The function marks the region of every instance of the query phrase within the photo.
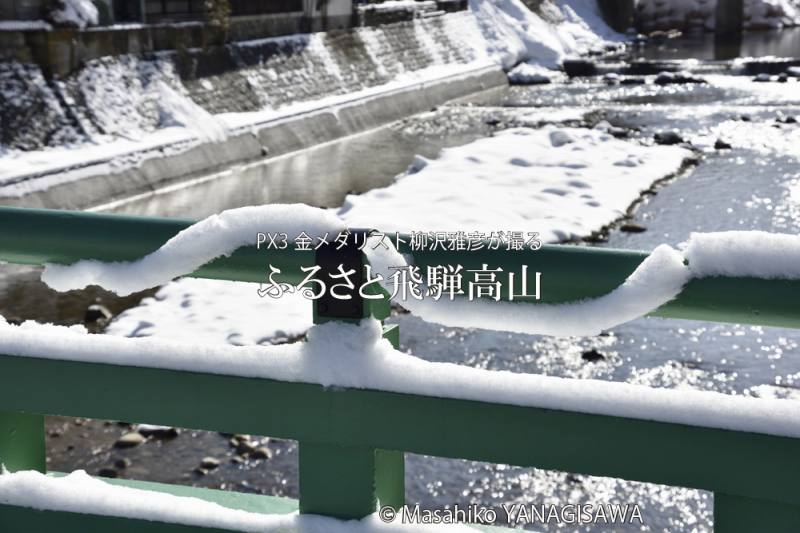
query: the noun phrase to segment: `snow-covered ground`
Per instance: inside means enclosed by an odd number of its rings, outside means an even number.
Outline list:
[[[586,236],[619,218],[640,193],[659,179],[676,172],[691,152],[675,146],[646,146],[615,138],[600,130],[551,127],[537,129],[522,128],[507,130],[464,146],[444,150],[437,159],[430,161],[420,158],[390,187],[372,190],[360,195],[349,195],[338,213],[350,227],[373,227],[385,231],[486,231],[515,230],[538,231],[546,242],[555,242]]]
[[[561,20],[557,22],[547,21],[527,8],[520,0],[470,0],[470,7],[486,40],[488,52],[507,70],[520,63],[529,63],[556,70],[565,57],[579,55],[602,46],[608,41],[620,41],[623,37],[610,29],[600,16],[595,0],[563,0],[552,4],[545,2],[545,6],[550,8],[553,17]]]

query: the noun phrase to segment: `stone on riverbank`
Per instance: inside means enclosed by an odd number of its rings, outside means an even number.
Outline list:
[[[646,227],[635,223],[625,223],[620,226],[620,231],[628,233],[641,233],[646,231]]]
[[[684,70],[683,72],[662,72],[658,74],[654,80],[654,83],[658,85],[681,84],[704,84],[708,82],[703,78],[694,76]]]
[[[714,149],[719,150],[731,149],[733,147],[729,143],[721,139],[717,139],[714,145]]]
[[[123,435],[115,442],[114,446],[118,448],[130,448],[135,447],[142,444],[146,442],[146,438],[141,434],[137,432],[131,432]]]
[[[665,131],[661,132],[657,132],[654,136],[654,139],[657,144],[662,145],[675,145],[684,142],[683,138],[675,131]]]
[[[206,457],[201,460],[201,468],[208,470],[212,470],[218,468],[220,465],[220,461],[213,457]]]
[[[591,349],[582,353],[581,358],[585,361],[592,363],[594,363],[605,360],[606,358],[604,355],[595,349]]]
[[[179,430],[177,428],[166,426],[144,424],[140,424],[137,428],[137,432],[147,437],[166,439],[176,438],[179,434]]]

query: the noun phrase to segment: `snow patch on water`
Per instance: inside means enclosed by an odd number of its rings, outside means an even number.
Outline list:
[[[537,231],[545,242],[557,242],[586,236],[619,218],[642,191],[649,188],[656,181],[677,171],[690,152],[680,147],[649,147],[618,139],[598,130],[549,126],[540,129],[522,128],[510,129],[463,146],[443,150],[438,158],[413,167],[389,187],[372,190],[360,195],[348,195],[338,214],[351,227],[377,228],[385,232],[440,231],[484,231],[516,230]]]
[[[258,295],[259,284],[216,280],[185,278],[166,284],[152,297],[144,299],[139,306],[125,311],[110,324],[105,333],[125,337],[154,337],[194,343],[224,345],[257,345],[291,341],[303,335],[313,325],[312,302],[297,293],[286,293],[279,299]]]

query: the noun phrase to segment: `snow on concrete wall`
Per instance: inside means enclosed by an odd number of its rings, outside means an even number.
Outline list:
[[[466,11],[378,27],[360,28],[346,32],[309,34],[237,43],[211,54],[202,50],[190,50],[184,53],[159,53],[148,59],[133,55],[102,58],[88,62],[81,70],[64,79],[46,82],[37,66],[0,61],[0,145],[6,149],[29,150],[80,142],[104,142],[114,138],[140,138],[167,124],[171,113],[164,113],[164,86],[212,113],[263,111],[386,84],[423,69],[438,65],[463,65],[488,61],[480,32],[473,17]],[[24,124],[16,124],[18,117],[27,117]]]

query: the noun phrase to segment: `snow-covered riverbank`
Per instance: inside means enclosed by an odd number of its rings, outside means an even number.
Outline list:
[[[1,114],[10,117],[27,116],[26,122],[4,121],[0,147],[0,196],[15,197],[96,175],[122,179],[124,171],[141,167],[148,159],[169,157],[261,128],[268,121],[285,120],[309,110],[336,111],[347,102],[415,85],[435,85],[495,64],[510,69],[519,63],[555,69],[563,58],[603,47],[606,38],[621,39],[601,21],[594,0],[547,3],[552,23],[527,9],[520,0],[470,0],[470,11],[417,20],[397,26],[356,28],[352,32],[354,53],[347,54],[324,33],[231,44],[232,56],[244,64],[234,71],[195,79],[184,79],[178,59],[164,52],[153,58],[129,56],[91,60],[81,71],[60,82],[47,82],[35,66],[0,62]],[[407,41],[404,51],[398,51],[392,42]],[[268,139],[263,141],[265,153],[273,150]]]

